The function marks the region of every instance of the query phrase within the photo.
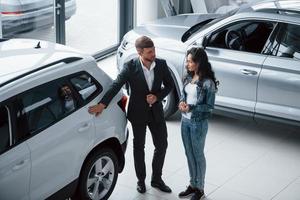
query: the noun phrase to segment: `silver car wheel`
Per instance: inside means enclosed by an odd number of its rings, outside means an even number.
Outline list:
[[[112,185],[115,174],[115,170],[113,162],[111,158],[107,156],[103,156],[98,159],[92,166],[88,174],[86,185],[89,197],[94,200],[98,200],[101,199],[109,192]]]

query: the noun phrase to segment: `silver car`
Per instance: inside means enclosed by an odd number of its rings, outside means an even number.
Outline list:
[[[269,1],[250,5],[246,8],[239,9],[224,15],[208,14],[188,14],[175,16],[158,20],[148,24],[139,26],[125,35],[118,50],[117,59],[119,70],[123,65],[123,63],[136,56],[134,41],[140,35],[150,36],[154,40],[158,57],[166,59],[171,71],[176,88],[165,100],[164,107],[166,118],[175,112],[182,87],[182,78],[185,74],[185,52],[192,47],[205,47],[215,73],[220,85],[216,100],[215,112],[232,116],[246,116],[256,119],[267,119],[300,125],[300,1],[286,1]]]
[[[1,16],[0,21],[2,18],[2,32],[4,37],[10,37],[17,33],[29,31],[39,28],[47,26],[52,26],[54,23],[54,13],[53,0],[1,0],[0,8],[1,10]],[[68,19],[75,14],[76,10],[76,0],[65,0],[65,18]]]

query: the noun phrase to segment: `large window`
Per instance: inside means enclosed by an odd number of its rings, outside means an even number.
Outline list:
[[[108,48],[118,44],[119,42],[119,0],[76,0],[76,13],[70,20],[66,21],[66,44],[79,49],[90,54],[93,54],[97,52]]]
[[[113,51],[119,45],[120,39],[128,30],[132,28],[132,20],[133,0],[91,0],[87,1],[83,0],[30,0],[22,1],[0,0],[0,38],[27,38],[38,39],[65,44],[78,49],[86,53],[94,55],[98,57],[102,54]]]
[[[1,18],[0,16],[1,23],[1,27],[2,37],[7,38],[30,38],[46,40],[55,42],[54,14],[53,0],[30,0],[22,1],[0,0]]]

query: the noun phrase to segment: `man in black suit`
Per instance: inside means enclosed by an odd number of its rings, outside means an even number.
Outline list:
[[[139,57],[131,60],[124,65],[123,69],[104,96],[98,105],[89,108],[89,113],[98,115],[107,107],[112,99],[118,92],[125,83],[129,84],[131,93],[128,108],[128,112],[127,116],[132,125],[134,140],[133,138],[134,158],[136,175],[138,179],[137,186],[138,192],[142,193],[146,192],[145,180],[146,176],[146,170],[144,158],[145,156],[144,149],[145,143],[146,127],[148,126],[151,132],[155,149],[152,164],[152,173],[151,186],[160,189],[161,191],[170,193],[171,189],[165,184],[161,177],[167,146],[167,129],[164,117],[162,101],[173,88],[173,81],[169,70],[165,60],[157,59],[155,53],[155,48],[152,40],[146,36],[142,36],[136,40],[135,44]],[[164,87],[162,89],[162,83]]]

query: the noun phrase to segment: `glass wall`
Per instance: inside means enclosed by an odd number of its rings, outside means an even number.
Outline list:
[[[16,1],[12,0],[0,0],[0,8],[1,12],[0,17],[0,27],[3,38],[29,38],[45,40],[54,42],[59,41],[65,42],[68,46],[76,48],[86,53],[95,54],[104,50],[110,48],[119,44],[119,31],[120,27],[119,18],[120,9],[119,6],[120,0],[65,0],[65,26],[61,24],[55,25],[55,11],[57,17],[59,12],[63,12],[63,10],[57,10],[58,5],[54,8],[55,0],[21,0]],[[60,36],[60,39],[55,38]]]
[[[54,7],[53,0],[21,0],[17,1],[9,0],[0,0],[0,4],[1,16],[0,18],[1,22],[1,29],[2,37],[7,38],[30,38],[46,40],[55,42],[54,14]],[[76,1],[74,0],[67,0],[70,1]],[[72,11],[70,14],[73,15]]]
[[[66,21],[66,45],[79,49],[87,53],[92,54],[103,50],[118,44],[119,42],[119,0],[76,0],[77,7],[75,15],[70,19]]]

